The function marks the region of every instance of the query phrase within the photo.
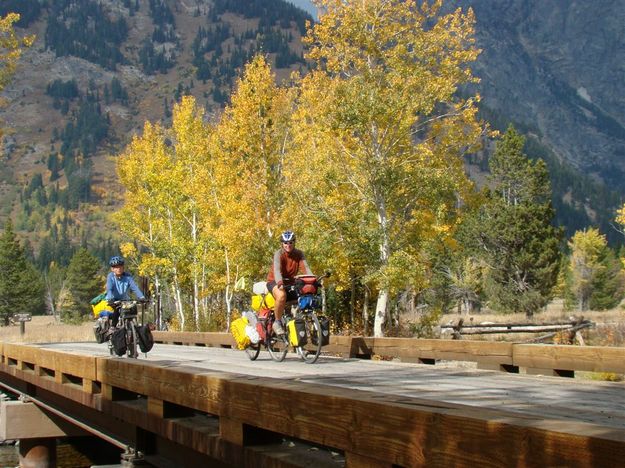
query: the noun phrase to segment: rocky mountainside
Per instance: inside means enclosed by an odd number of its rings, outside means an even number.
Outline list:
[[[532,0],[451,0],[446,7],[472,7],[475,13],[478,44],[483,50],[474,71],[482,80],[478,88],[483,97],[483,104],[501,118],[514,121],[536,135],[560,157],[584,173],[594,175],[625,194],[625,57],[625,0],[578,0],[556,1]]]

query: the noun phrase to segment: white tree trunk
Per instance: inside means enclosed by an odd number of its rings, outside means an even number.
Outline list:
[[[389,220],[387,214],[385,201],[383,196],[378,192],[375,197],[378,214],[378,219],[381,232],[381,242],[379,247],[380,253],[380,263],[383,268],[387,266],[391,256],[391,249],[389,235]],[[387,308],[389,296],[389,286],[382,284],[379,291],[374,321],[374,337],[383,337],[383,325],[386,320]]]
[[[235,280],[233,283],[231,280],[230,263],[229,258],[228,251],[229,250],[225,249],[224,254],[225,258],[226,274],[226,286],[224,294],[224,298],[226,306],[226,331],[230,331],[229,325],[230,326],[232,307],[232,302],[234,294],[234,291],[231,291],[231,284],[235,283],[237,278],[235,276]]]
[[[369,289],[366,284],[365,287],[363,306],[362,312],[363,326],[363,334],[364,336],[368,336],[368,318],[369,296]]]
[[[184,332],[185,326],[185,321],[184,308],[182,303],[182,299],[181,292],[177,278],[177,275],[174,269],[174,276],[172,288],[173,290],[176,307],[176,311],[178,315],[180,324],[180,330]]]
[[[386,319],[387,306],[388,302],[389,293],[388,288],[382,288],[379,293],[376,306],[376,310],[374,324],[374,337],[383,337],[383,326]]]
[[[193,316],[195,324],[195,330],[200,332],[199,308],[199,269],[197,255],[197,226],[196,213],[193,211],[191,225],[193,245],[192,244],[193,252],[193,289],[194,293],[193,296]]]

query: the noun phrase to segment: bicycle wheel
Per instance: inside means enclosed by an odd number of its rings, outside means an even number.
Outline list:
[[[318,318],[314,312],[306,312],[302,314],[302,318],[304,321],[306,333],[306,341],[304,345],[296,347],[296,350],[302,360],[307,363],[311,364],[316,362],[320,354],[322,346],[321,338],[321,327]]]
[[[128,357],[133,358],[138,358],[137,345],[137,338],[134,320],[130,320],[126,323],[127,337],[127,341],[128,349],[127,353]]]
[[[261,342],[254,344],[250,344],[249,346],[245,348],[245,352],[247,355],[249,359],[253,361],[257,359],[259,355],[261,346]]]
[[[272,333],[268,340],[267,349],[272,359],[278,362],[282,362],[284,360],[289,349],[289,344],[288,339],[286,334],[281,335],[277,336]]]

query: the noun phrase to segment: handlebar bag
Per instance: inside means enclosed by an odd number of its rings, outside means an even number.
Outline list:
[[[319,284],[317,281],[317,277],[313,275],[301,275],[296,278],[295,283],[297,289],[300,295],[305,294],[316,294]]]

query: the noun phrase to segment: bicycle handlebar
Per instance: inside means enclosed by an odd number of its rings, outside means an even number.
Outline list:
[[[133,305],[150,303],[148,299],[144,299],[142,300],[116,300],[108,301],[109,305],[115,306],[128,305],[132,306]]]

